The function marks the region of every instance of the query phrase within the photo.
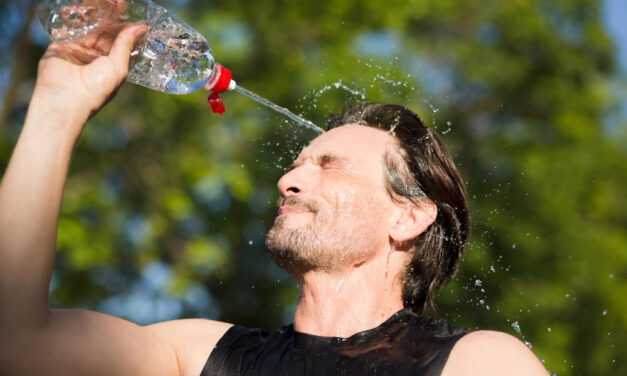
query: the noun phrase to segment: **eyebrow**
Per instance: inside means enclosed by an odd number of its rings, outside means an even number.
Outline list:
[[[334,154],[330,153],[325,153],[320,155],[316,158],[318,163],[318,164],[322,165],[345,160]]]
[[[348,162],[348,158],[341,157],[335,154],[326,152],[322,154],[315,157],[316,163],[320,165],[323,165],[336,162],[344,163]],[[286,170],[289,171],[300,166],[303,162],[296,159]]]

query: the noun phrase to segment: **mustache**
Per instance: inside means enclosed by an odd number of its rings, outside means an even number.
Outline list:
[[[277,214],[280,207],[284,206],[288,206],[305,209],[314,213],[319,212],[319,205],[315,201],[307,200],[302,199],[294,196],[290,196],[288,197],[280,197],[277,201]]]

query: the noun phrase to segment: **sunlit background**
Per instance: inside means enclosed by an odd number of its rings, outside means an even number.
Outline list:
[[[472,200],[473,236],[456,279],[440,291],[438,316],[461,326],[507,331],[527,343],[550,371],[562,375],[627,375],[627,223],[627,1],[621,0],[399,0],[241,1],[170,1],[158,1],[206,36],[218,61],[231,69],[239,84],[321,125],[346,104],[372,100],[402,104],[415,110],[445,139],[460,168]],[[211,113],[204,91],[177,97],[125,83],[117,98],[88,124],[75,151],[60,221],[57,262],[51,288],[52,305],[68,307],[85,307],[121,316],[141,324],[184,317],[203,317],[270,329],[290,322],[298,292],[288,276],[269,261],[263,246],[264,234],[273,221],[276,182],[298,152],[315,134],[233,92],[222,95],[228,112],[220,116]],[[4,170],[18,136],[34,83],[37,62],[49,40],[34,16],[35,1],[0,2],[0,169]]]

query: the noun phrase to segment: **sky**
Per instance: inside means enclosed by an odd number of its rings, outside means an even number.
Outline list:
[[[621,64],[623,71],[627,71],[627,0],[605,0],[604,13],[604,17],[608,30],[615,39],[617,47],[617,56]]]

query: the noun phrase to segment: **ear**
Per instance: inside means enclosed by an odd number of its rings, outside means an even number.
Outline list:
[[[437,216],[437,207],[430,199],[422,198],[419,204],[409,202],[399,205],[394,222],[390,229],[390,239],[397,243],[401,243],[416,237],[425,231],[435,220]]]

